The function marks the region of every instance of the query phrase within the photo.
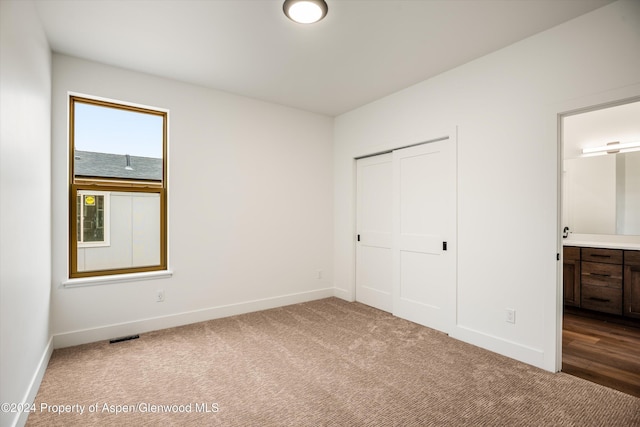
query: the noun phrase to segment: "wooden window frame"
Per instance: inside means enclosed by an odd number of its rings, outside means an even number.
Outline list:
[[[69,100],[69,227],[68,241],[69,245],[69,278],[80,278],[167,270],[167,181],[166,177],[167,165],[167,144],[168,112],[130,105],[121,103],[94,99],[80,96],[70,95]],[[78,246],[77,237],[77,213],[76,198],[79,191],[91,191],[116,193],[121,192],[157,193],[160,198],[160,261],[158,265],[85,271],[77,271]],[[162,141],[162,178],[160,182],[152,180],[75,176],[75,103],[80,103],[141,113],[156,115],[163,118]]]

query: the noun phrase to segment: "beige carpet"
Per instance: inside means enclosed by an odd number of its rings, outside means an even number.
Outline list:
[[[144,334],[139,339],[115,344],[104,342],[55,350],[36,399],[36,411],[29,416],[28,426],[154,426],[158,425],[291,426],[640,426],[640,399],[566,374],[553,374],[452,339],[442,334],[361,304],[331,298],[317,301]],[[85,412],[57,414],[60,409]]]

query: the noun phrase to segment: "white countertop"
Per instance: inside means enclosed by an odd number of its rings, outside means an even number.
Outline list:
[[[591,247],[596,248],[622,249],[631,250],[640,250],[640,236],[607,235],[587,234],[575,234],[571,233],[569,237],[563,240],[563,246]]]

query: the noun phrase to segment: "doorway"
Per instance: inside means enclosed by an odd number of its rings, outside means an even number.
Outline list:
[[[562,371],[640,397],[640,355],[637,351],[640,346],[640,309],[636,308],[640,294],[640,261],[640,98],[636,98],[560,115],[562,157],[561,202],[563,238],[563,290]]]
[[[455,139],[447,137],[357,160],[357,185],[356,300],[417,323],[448,333],[453,327],[455,319],[456,265],[456,148]]]

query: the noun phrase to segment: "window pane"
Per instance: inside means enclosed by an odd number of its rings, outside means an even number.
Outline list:
[[[77,272],[85,272],[143,267],[159,265],[161,261],[161,239],[160,214],[161,198],[160,193],[127,191],[110,191],[109,196],[109,202],[106,216],[100,208],[102,196],[96,196],[95,205],[87,205],[86,201],[91,195],[83,192],[84,226],[84,242],[78,244]],[[108,245],[93,245],[89,242],[94,242],[101,237],[105,229],[97,227],[108,215],[110,219],[108,230]]]
[[[163,177],[163,116],[97,105],[76,102],[74,109],[74,177],[90,177],[161,181]]]
[[[99,209],[99,205],[104,206],[104,196],[88,195],[83,195],[83,225],[82,242],[100,242],[104,241],[104,208]]]

